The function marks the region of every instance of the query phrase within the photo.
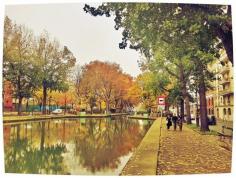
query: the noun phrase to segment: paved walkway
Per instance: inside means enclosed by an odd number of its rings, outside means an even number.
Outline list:
[[[219,140],[219,136],[209,135],[202,135],[185,126],[183,128],[183,132],[177,131],[173,131],[173,125],[168,132],[165,125],[165,122],[163,122],[161,131],[160,150],[157,167],[157,175],[167,175],[186,174],[209,173],[229,173],[231,170],[231,149],[224,148],[226,143]],[[230,147],[231,147],[231,145],[227,145]]]

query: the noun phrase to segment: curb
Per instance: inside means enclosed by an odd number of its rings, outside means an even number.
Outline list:
[[[23,119],[7,120],[3,120],[3,123],[11,123],[20,122],[35,121],[43,121],[51,119],[71,119],[86,118],[99,118],[110,117],[115,116],[130,115],[126,113],[121,113],[123,114],[117,114],[101,115],[95,116],[87,115],[89,116],[84,115],[86,116],[75,115],[71,116],[72,115],[66,116],[57,116],[43,117],[33,118],[27,119]]]
[[[160,127],[161,119],[156,119],[150,128],[137,148],[123,169],[120,175],[156,175],[157,166],[158,158],[160,135]]]

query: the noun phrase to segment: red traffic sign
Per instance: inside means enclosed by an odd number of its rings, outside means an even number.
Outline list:
[[[158,106],[159,105],[165,105],[165,96],[159,96],[157,99]]]

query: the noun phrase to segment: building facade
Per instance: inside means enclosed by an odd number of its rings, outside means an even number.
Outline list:
[[[211,66],[211,71],[212,69],[215,74],[215,78],[214,82],[212,82],[213,89],[212,90],[208,90],[206,95],[207,101],[207,108],[208,116],[212,116],[213,115],[218,119],[228,121],[232,121],[233,119],[234,96],[234,82],[233,67],[231,63],[228,59],[226,54],[224,53],[223,53],[219,61],[218,61]]]

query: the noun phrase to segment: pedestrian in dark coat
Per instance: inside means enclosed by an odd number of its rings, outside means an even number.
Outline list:
[[[174,130],[176,130],[178,117],[175,115],[172,117],[172,121],[174,125]]]
[[[182,118],[179,114],[177,122],[179,127],[179,130],[182,131],[182,123],[183,125],[182,120]]]
[[[167,128],[169,131],[170,126],[172,126],[171,118],[169,114],[166,119],[167,121]]]

